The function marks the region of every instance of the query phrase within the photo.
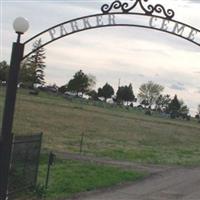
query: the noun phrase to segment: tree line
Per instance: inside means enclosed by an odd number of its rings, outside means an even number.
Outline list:
[[[119,86],[115,94],[114,88],[108,83],[105,83],[103,87],[101,87],[96,91],[93,89],[96,83],[95,77],[90,75],[85,74],[81,69],[75,73],[72,79],[70,79],[68,83],[64,85],[59,88],[59,92],[64,93],[71,92],[79,96],[83,96],[83,94],[87,94],[91,100],[98,100],[102,97],[105,102],[111,98],[113,102],[119,105],[128,105],[133,107],[134,102],[138,102],[140,107],[146,109],[146,114],[151,114],[151,111],[154,110],[160,113],[167,114],[174,119],[180,117],[184,119],[190,120],[189,111],[188,107],[183,100],[179,99],[176,94],[172,99],[169,94],[162,94],[164,88],[162,85],[149,81],[143,84],[139,87],[139,91],[137,97],[135,96],[131,82],[129,85]],[[199,104],[196,117],[200,116],[200,106]]]
[[[95,92],[94,88],[96,84],[96,77],[90,74],[86,74],[81,70],[80,70],[74,74],[73,78],[69,80],[69,82],[59,88],[60,93],[72,92],[76,94],[76,96],[83,96],[83,94],[87,94],[92,100],[99,100],[99,98],[103,98],[105,102],[112,97],[113,102],[119,105],[128,105],[133,106],[133,103],[138,102],[139,106],[137,107],[145,108],[147,114],[150,114],[152,109],[165,114],[169,114],[171,118],[176,118],[180,117],[184,118],[189,119],[189,109],[187,105],[175,95],[172,99],[168,94],[163,95],[164,87],[161,85],[150,81],[141,85],[139,88],[139,91],[137,97],[135,96],[131,82],[129,85],[119,86],[115,94],[114,88],[108,83],[101,87]],[[39,48],[42,43],[40,38],[33,45],[32,50],[36,51],[32,55],[22,62],[18,81],[21,85],[21,87],[28,88],[34,88],[34,84],[45,85],[45,75],[44,71],[46,67],[45,62],[45,48]],[[5,60],[0,63],[0,84],[7,81],[8,75],[9,66]],[[197,110],[196,118],[200,119],[200,104]]]

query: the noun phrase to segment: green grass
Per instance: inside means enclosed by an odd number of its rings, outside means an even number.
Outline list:
[[[19,134],[28,134],[38,132],[44,132],[43,150],[53,150],[79,153],[79,148],[82,132],[85,133],[83,144],[83,153],[98,156],[104,156],[116,159],[127,160],[144,163],[169,164],[192,165],[200,165],[200,124],[193,119],[189,123],[188,121],[165,119],[154,116],[147,116],[142,112],[135,109],[127,110],[119,107],[115,107],[105,104],[96,103],[95,107],[91,102],[76,100],[67,100],[62,97],[50,95],[42,92],[37,96],[28,95],[28,91],[24,90],[19,90],[17,100],[14,127],[14,133]],[[0,93],[0,105],[2,110],[2,95]]]
[[[42,185],[44,185],[46,177],[47,165],[47,161],[46,157],[43,157],[40,167],[38,185],[36,192],[34,194],[30,194],[24,197],[20,197],[19,199],[38,199],[41,194],[45,195],[45,199],[49,200],[53,200],[57,199],[70,197],[78,193],[99,189],[116,185],[121,184],[128,181],[129,182],[135,181],[142,178],[148,174],[125,170],[113,167],[100,165],[94,163],[90,163],[77,161],[65,160],[61,160],[57,159],[55,165],[51,167],[48,189],[44,192]]]

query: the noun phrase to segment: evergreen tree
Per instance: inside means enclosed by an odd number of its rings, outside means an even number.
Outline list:
[[[129,102],[135,101],[135,98],[132,87],[132,84],[129,84],[129,86],[123,86],[119,87],[116,95],[118,96],[116,97],[118,102],[122,102],[124,101],[128,103]]]
[[[1,63],[0,61],[0,81],[7,81],[8,74],[9,68],[9,66],[6,61],[2,61]]]
[[[111,98],[114,93],[114,90],[112,86],[107,83],[103,86],[103,87],[98,89],[98,96],[100,97],[104,97],[104,99],[106,102],[108,98]]]
[[[33,50],[35,51],[28,59],[28,63],[27,63],[32,72],[32,78],[33,84],[36,83],[43,85],[45,83],[45,79],[44,70],[46,66],[44,61],[46,57],[45,54],[45,50],[42,46],[42,48],[39,47],[43,44],[42,43],[41,39],[40,39],[36,41],[35,42],[33,45]]]
[[[124,100],[128,102],[128,101],[130,102],[134,101],[135,103],[137,100],[135,97],[134,93],[133,92],[132,84],[130,83],[126,90],[127,90],[127,94],[125,99]]]
[[[184,116],[182,115],[187,116],[189,112],[189,109],[187,105],[186,106],[183,100],[179,101],[180,105],[180,109],[178,111],[180,116],[181,115]]]
[[[181,107],[181,104],[179,100],[178,99],[177,95],[175,95],[171,102],[170,102],[168,110],[169,110],[171,117],[171,118],[175,118],[178,117],[179,111]]]

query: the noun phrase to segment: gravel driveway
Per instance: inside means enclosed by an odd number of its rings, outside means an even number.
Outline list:
[[[175,170],[167,171],[167,173],[163,172],[139,182],[133,184],[126,187],[115,189],[117,190],[105,191],[102,193],[88,195],[90,196],[75,198],[78,200],[200,200],[200,169],[177,169]]]

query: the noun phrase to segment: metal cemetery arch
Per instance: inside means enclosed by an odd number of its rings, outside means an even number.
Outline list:
[[[121,26],[145,28],[165,32],[182,38],[196,45],[200,46],[200,30],[184,23],[174,20],[175,12],[171,9],[166,9],[161,4],[151,5],[147,5],[148,0],[135,0],[131,3],[123,3],[117,0],[109,4],[104,4],[101,8],[102,13],[78,18],[58,24],[34,36],[23,43],[20,43],[20,38],[21,32],[17,32],[18,36],[17,42],[13,43],[12,53],[9,73],[3,117],[1,130],[0,151],[0,161],[1,165],[0,172],[0,199],[3,200],[7,199],[8,179],[12,142],[12,128],[15,105],[17,88],[17,84],[21,61],[39,49],[63,37],[83,31],[97,28],[108,27]],[[26,52],[26,48],[24,56],[24,48],[30,45],[32,46],[32,42],[40,38],[41,38],[43,43],[40,47],[32,51]],[[134,8],[140,8],[141,12],[135,12]]]
[[[101,8],[102,13],[98,14],[91,15],[85,16],[67,21],[54,26],[48,29],[43,31],[24,42],[24,45],[29,45],[33,41],[42,37],[46,37],[46,41],[42,44],[40,48],[45,46],[57,40],[67,36],[73,34],[87,30],[105,27],[111,27],[120,26],[133,27],[146,28],[155,30],[160,31],[174,35],[193,43],[194,44],[200,46],[200,30],[194,27],[182,22],[173,19],[176,13],[171,9],[166,10],[161,4],[151,5],[144,5],[143,2],[147,2],[149,0],[135,0],[132,6],[127,3],[123,3],[117,0],[110,4],[104,4]],[[125,17],[130,17],[131,20],[137,18],[135,23],[131,22],[127,24]],[[137,7],[141,7],[140,8],[143,12],[141,13],[132,11]],[[30,55],[38,49],[36,49],[25,54],[24,59]],[[141,19],[145,21],[141,24]]]

